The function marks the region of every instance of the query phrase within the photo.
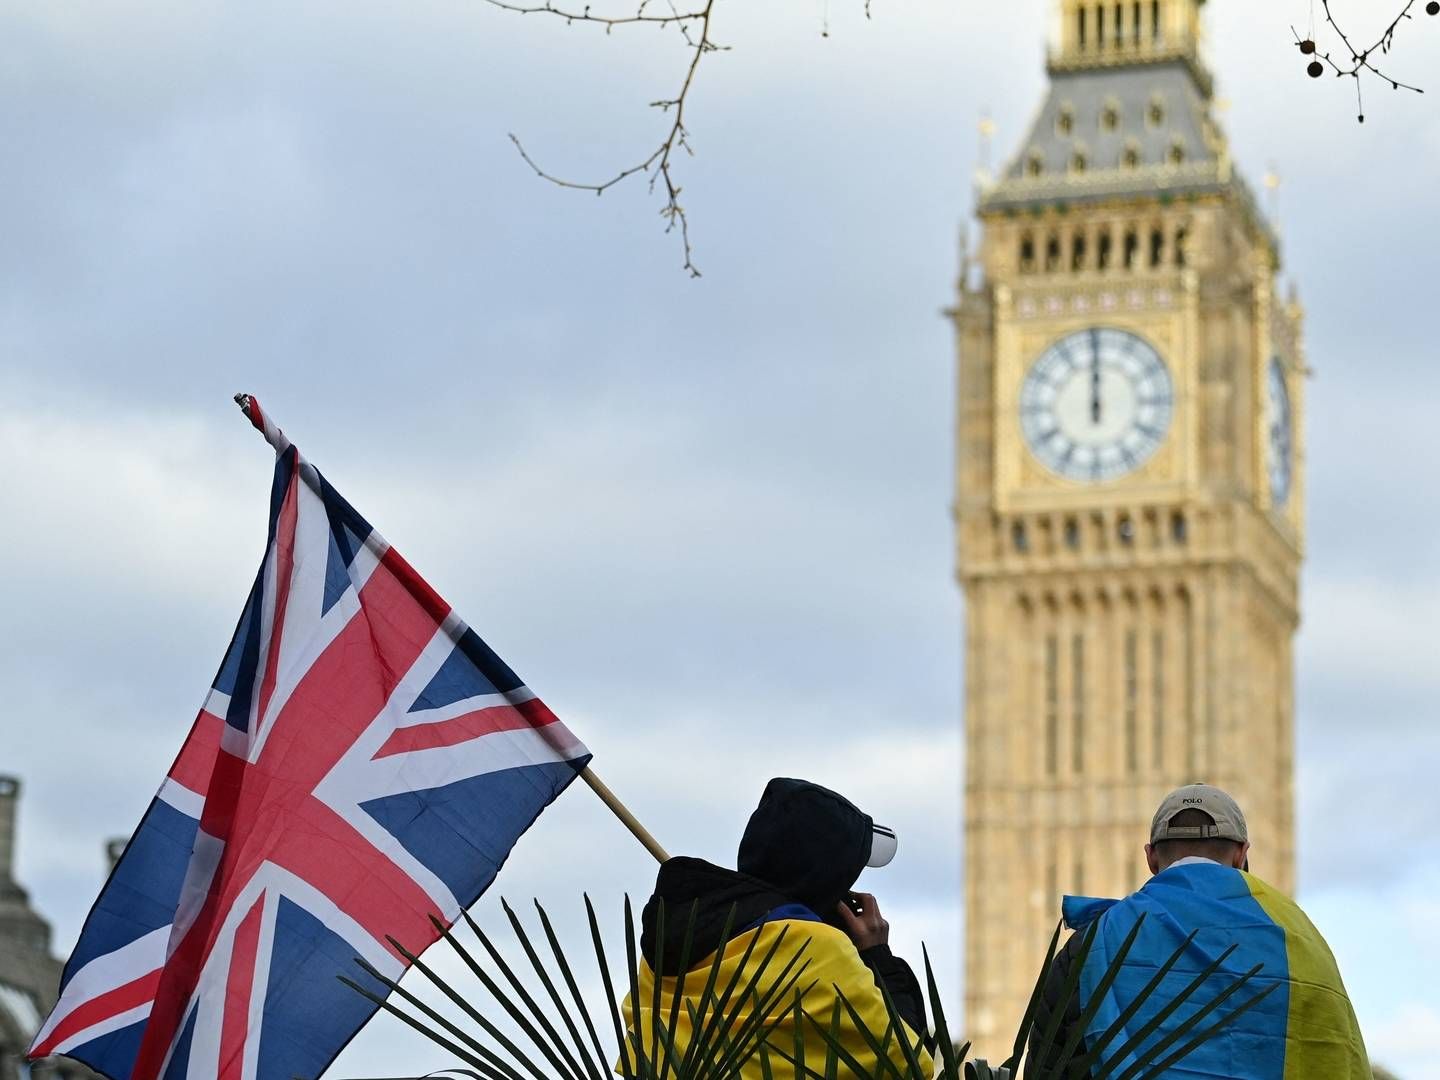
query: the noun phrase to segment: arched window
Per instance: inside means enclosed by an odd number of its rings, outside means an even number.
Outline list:
[[[1133,169],[1138,167],[1140,163],[1140,150],[1138,145],[1132,141],[1127,144],[1122,151],[1121,158],[1121,166],[1126,169]]]
[[[1025,174],[1031,177],[1037,177],[1042,174],[1044,166],[1044,157],[1042,152],[1038,150],[1032,150],[1027,156],[1025,166]]]
[[[1187,255],[1186,246],[1188,238],[1188,229],[1184,226],[1179,226],[1176,231],[1173,240],[1173,259],[1176,266],[1181,267],[1186,266]]]
[[[1052,632],[1045,638],[1044,664],[1045,727],[1044,742],[1045,773],[1055,775],[1058,768],[1059,706],[1059,650],[1057,636]]]
[[[1035,268],[1035,245],[1033,236],[1029,232],[1022,234],[1019,250],[1019,264],[1022,272],[1032,272]]]
[[[1185,157],[1185,147],[1183,141],[1175,140],[1168,149],[1168,159],[1170,164],[1174,166],[1178,166],[1184,163]]]
[[[1139,245],[1138,233],[1132,228],[1126,231],[1124,239],[1123,256],[1123,265],[1126,270],[1134,269],[1137,260]]]
[[[1138,633],[1133,627],[1125,633],[1123,658],[1124,718],[1124,734],[1126,768],[1129,773],[1137,773],[1139,766],[1138,741]]]
[[[1154,268],[1161,265],[1164,247],[1164,232],[1157,226],[1152,229],[1150,236],[1150,254],[1149,265]]]
[[[1103,271],[1108,270],[1111,262],[1112,246],[1112,236],[1110,228],[1106,226],[1101,229],[1097,244],[1097,269]]]
[[[1074,125],[1074,108],[1067,103],[1062,105],[1058,111],[1056,119],[1056,128],[1058,133],[1063,136],[1069,136],[1073,133]]]
[[[1100,114],[1100,129],[1108,132],[1115,131],[1119,126],[1120,110],[1114,102],[1106,102],[1102,107]]]
[[[1083,633],[1076,632],[1072,637],[1071,644],[1072,735],[1071,740],[1071,765],[1074,773],[1079,774],[1084,771],[1085,727],[1085,642]]]
[[[1151,98],[1147,110],[1147,120],[1151,127],[1159,127],[1163,125],[1165,120],[1165,105],[1162,97],[1157,95]]]
[[[1071,245],[1071,272],[1077,272],[1085,269],[1087,254],[1087,242],[1086,235],[1082,232],[1078,231],[1073,234]]]
[[[1083,173],[1087,170],[1088,161],[1085,152],[1077,150],[1072,156],[1070,162],[1070,170],[1074,173]]]
[[[1061,258],[1060,249],[1060,241],[1057,234],[1051,233],[1046,241],[1045,264],[1044,269],[1048,272],[1059,271]]]

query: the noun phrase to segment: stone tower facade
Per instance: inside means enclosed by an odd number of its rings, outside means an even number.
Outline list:
[[[0,1080],[98,1080],[97,1075],[79,1063],[56,1057],[27,1065],[23,1056],[56,998],[63,965],[51,955],[51,927],[31,906],[27,894],[15,878],[14,863],[17,815],[21,786],[17,778],[0,774]]]
[[[1283,890],[1294,888],[1292,640],[1297,626],[1304,495],[1301,312],[1294,297],[1277,297],[1278,241],[1236,169],[1212,109],[1212,81],[1200,51],[1202,0],[1060,0],[1046,96],[1032,127],[1000,176],[982,183],[977,201],[983,239],[962,269],[955,321],[959,356],[956,521],[958,579],[965,595],[966,1024],[980,1054],[993,1054],[1013,1038],[1065,893],[1123,896],[1147,876],[1142,849],[1153,810],[1167,789],[1201,779],[1232,790],[1251,820],[1253,870]]]

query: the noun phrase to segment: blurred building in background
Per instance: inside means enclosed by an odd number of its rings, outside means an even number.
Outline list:
[[[982,178],[977,203],[984,238],[963,268],[954,316],[958,342],[957,567],[966,602],[966,1026],[981,1055],[993,1055],[1015,1033],[1065,893],[1122,896],[1144,881],[1149,819],[1164,792],[1201,779],[1232,790],[1250,817],[1255,872],[1284,890],[1294,888],[1292,678],[1303,526],[1301,311],[1295,299],[1277,297],[1278,242],[1235,167],[1214,114],[1213,82],[1200,50],[1202,0],[1060,0],[1046,97],[1031,128],[997,178]]]
[[[22,1080],[33,1075],[36,1080],[53,1077],[59,1080],[94,1080],[95,1074],[76,1063],[58,1057],[28,1068],[23,1056],[57,996],[63,963],[50,954],[51,927],[30,905],[27,893],[14,878],[14,857],[20,784],[14,777],[0,776],[0,1080]]]

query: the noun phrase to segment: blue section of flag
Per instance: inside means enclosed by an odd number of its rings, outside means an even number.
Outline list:
[[[319,478],[321,493],[330,527],[330,547],[327,563],[323,610],[327,614],[332,606],[352,586],[349,571],[358,553],[372,532],[370,524],[321,476]]]
[[[141,1041],[146,1022],[142,1019],[130,1025],[87,1042],[69,1052],[68,1056],[76,1058],[104,1076],[121,1077],[128,1075]]]
[[[352,588],[353,584],[349,574],[347,558],[332,535],[327,560],[322,607],[322,613],[328,614],[335,603]]]
[[[1240,870],[1207,862],[1172,867],[1153,877],[1140,891],[1118,902],[1065,897],[1066,922],[1078,931],[1099,918],[1099,928],[1080,978],[1081,1000],[1088,1003],[1141,913],[1146,919],[1115,982],[1111,985],[1085,1033],[1091,1044],[1117,1020],[1125,1007],[1140,996],[1159,968],[1183,945],[1191,931],[1199,931],[1174,966],[1109,1046],[1106,1059],[1183,992],[1197,975],[1232,945],[1239,945],[1212,976],[1135,1049],[1139,1053],[1173,1031],[1256,964],[1264,965],[1259,973],[1201,1023],[1205,1026],[1267,988],[1274,987],[1270,995],[1163,1074],[1166,1078],[1243,1076],[1250,1080],[1283,1080],[1288,1022],[1289,987],[1285,932],[1260,908]],[[1136,1060],[1132,1054],[1124,1056],[1121,1073]]]
[[[574,761],[527,766],[490,773],[433,789],[403,793],[363,803],[362,808],[399,839],[402,845],[441,879],[457,898],[478,896],[498,872],[514,842],[588,761],[588,756]]]
[[[353,1037],[374,1012],[374,1004],[337,980],[342,975],[383,997],[389,990],[358,967],[355,948],[294,902],[282,897],[277,904],[274,936],[257,1061],[256,1080],[291,1080],[295,1077],[318,1078],[341,1047]],[[324,1039],[315,1036],[324,1031]]]
[[[226,654],[213,685],[214,689],[228,696],[233,696],[240,673],[244,641],[254,632],[255,612],[256,604],[259,597],[259,584],[258,581],[244,608],[231,645]]]
[[[192,1009],[175,1049],[170,1063],[166,1071],[164,1080],[186,1080],[191,1050],[198,1012]]]
[[[72,976],[93,959],[172,923],[199,824],[161,800],[154,800],[86,922],[84,931],[65,967],[61,983],[62,991]]]
[[[524,684],[473,630],[467,629],[453,651],[410,708],[411,712],[434,709],[472,697],[511,691]]]

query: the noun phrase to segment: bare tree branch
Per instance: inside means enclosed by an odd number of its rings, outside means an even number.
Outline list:
[[[1366,48],[1357,50],[1350,38],[1335,19],[1329,0],[1321,0],[1325,19],[1349,54],[1349,61],[1339,63],[1327,52],[1321,52],[1312,38],[1301,38],[1292,25],[1297,46],[1303,54],[1315,56],[1309,65],[1308,72],[1312,77],[1320,77],[1328,64],[1337,77],[1349,77],[1355,80],[1357,99],[1357,121],[1363,123],[1365,118],[1360,74],[1367,71],[1384,82],[1389,83],[1393,90],[1405,89],[1418,93],[1424,92],[1421,88],[1401,81],[1380,70],[1371,59],[1376,54],[1388,55],[1393,47],[1396,33],[1402,22],[1413,18],[1410,13],[1418,0],[1409,0],[1373,44]],[[1436,14],[1437,5],[1430,1],[1424,9],[1431,15]]]
[[[551,0],[529,6],[502,0],[483,0],[492,6],[521,14],[542,14],[561,19],[569,24],[588,23],[603,26],[607,35],[617,26],[644,24],[677,27],[691,55],[680,90],[674,97],[651,102],[651,106],[670,116],[671,122],[663,140],[646,158],[599,183],[586,183],[563,179],[540,168],[515,134],[509,135],[525,163],[541,178],[560,187],[590,191],[599,195],[635,174],[648,174],[650,191],[663,184],[666,201],[660,212],[667,233],[678,229],[684,253],[683,267],[693,278],[701,275],[694,261],[686,213],[680,198],[682,187],[677,183],[672,169],[677,151],[692,154],[685,118],[686,103],[702,57],[712,52],[724,50],[711,39],[711,17],[715,0],[703,0],[703,6],[683,12],[675,7],[674,0],[666,0],[667,13],[650,11],[655,0],[642,0],[633,16],[606,16],[594,14],[588,5],[579,10],[558,8]]]

